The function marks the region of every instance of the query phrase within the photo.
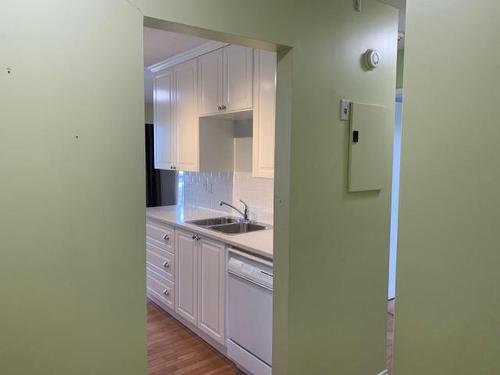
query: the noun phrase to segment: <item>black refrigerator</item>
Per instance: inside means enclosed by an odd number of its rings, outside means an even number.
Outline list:
[[[171,205],[176,205],[176,172],[168,170],[160,170],[154,168],[154,128],[153,124],[145,124],[145,147],[146,155],[145,159],[146,163],[146,207],[151,207]]]

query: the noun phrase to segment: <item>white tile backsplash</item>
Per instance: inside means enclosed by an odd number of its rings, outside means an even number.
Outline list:
[[[233,186],[233,172],[212,172],[206,173],[184,172],[184,205],[189,206],[202,207],[216,210],[229,211],[227,207],[220,207],[219,202],[222,200],[228,202],[232,202]]]
[[[202,207],[211,209],[224,211],[233,214],[237,214],[226,206],[220,208],[219,203],[222,200],[231,203],[237,207],[241,207],[240,199],[244,200],[250,207],[250,219],[270,224],[273,224],[273,194],[274,184],[272,179],[258,178],[252,177],[252,172],[215,172],[205,173],[183,172],[184,183],[177,186],[184,191],[178,193],[178,197],[183,197],[183,201],[177,203],[193,207]]]
[[[239,199],[243,200],[250,206],[250,219],[270,224],[273,224],[273,209],[274,187],[274,183],[273,179],[261,178],[254,178],[251,172],[234,172],[233,189],[233,205],[240,205]]]

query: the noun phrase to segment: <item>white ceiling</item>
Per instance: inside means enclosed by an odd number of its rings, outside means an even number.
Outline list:
[[[145,103],[153,103],[153,74],[146,68],[149,66],[208,42],[208,40],[192,36],[152,28],[144,27],[144,79]]]
[[[406,25],[406,0],[378,0],[380,1],[387,4],[399,9],[399,33],[405,33]],[[398,48],[400,49],[404,48],[404,37],[398,44]]]

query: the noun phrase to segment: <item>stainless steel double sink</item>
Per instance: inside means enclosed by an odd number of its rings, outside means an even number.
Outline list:
[[[204,228],[209,229],[223,233],[228,234],[239,234],[263,230],[269,229],[269,227],[263,224],[258,223],[249,221],[245,221],[237,218],[231,217],[218,217],[216,218],[212,218],[187,221],[187,223],[199,226]]]

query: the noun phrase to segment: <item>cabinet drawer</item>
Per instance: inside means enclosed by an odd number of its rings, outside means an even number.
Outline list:
[[[163,307],[174,309],[174,284],[170,281],[165,279],[160,276],[155,272],[148,267],[147,272],[147,286],[148,296],[149,296]]]
[[[147,246],[146,254],[147,264],[149,265],[162,276],[163,276],[172,281],[174,280],[174,256],[168,252],[160,249],[153,245],[149,244]]]
[[[151,243],[155,245],[172,253],[174,253],[174,245],[173,247],[174,239],[174,232],[172,228],[155,224],[148,222],[146,225],[147,242]]]

